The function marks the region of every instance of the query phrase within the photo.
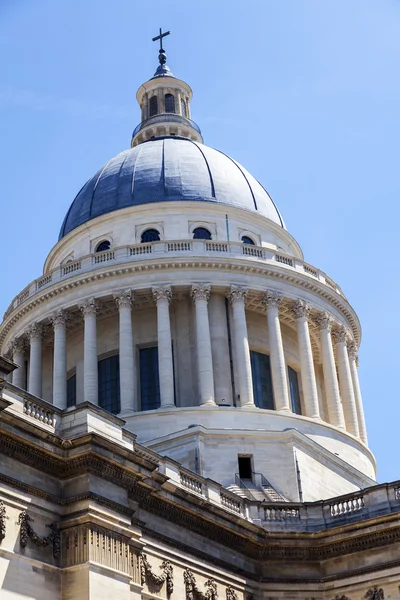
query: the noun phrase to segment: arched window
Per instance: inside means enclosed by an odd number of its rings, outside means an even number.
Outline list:
[[[120,385],[119,362],[119,355],[115,355],[98,362],[98,403],[100,407],[114,414],[120,413]]]
[[[149,116],[151,117],[158,114],[158,102],[157,95],[156,97],[155,95],[150,98],[149,107]]]
[[[174,113],[175,111],[175,99],[173,95],[171,94],[166,94],[165,97],[165,112],[168,113]]]
[[[193,230],[193,239],[200,239],[211,240],[211,234],[209,230],[203,227],[198,227]]]
[[[107,240],[102,240],[96,247],[95,253],[96,252],[102,252],[110,249],[110,242]]]
[[[141,238],[141,243],[147,243],[160,240],[160,236],[159,232],[155,229],[147,229],[142,233]]]
[[[275,407],[274,402],[271,373],[270,362],[270,358],[268,355],[253,351],[250,351],[250,355],[253,387],[254,399],[255,405],[260,408],[274,410]]]
[[[288,365],[288,370],[289,386],[291,401],[292,412],[296,414],[301,414],[301,407],[299,386],[298,381],[298,375],[296,371]]]
[[[187,117],[186,104],[184,99],[181,99],[181,112],[182,116]]]
[[[254,241],[248,236],[244,235],[245,236],[242,236],[241,240],[244,244],[255,245]]]

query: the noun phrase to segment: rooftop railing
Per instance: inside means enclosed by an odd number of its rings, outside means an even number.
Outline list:
[[[133,131],[132,136],[133,138],[141,130],[145,127],[151,125],[155,125],[159,123],[171,122],[183,125],[191,126],[193,128],[201,135],[201,131],[198,125],[192,120],[177,114],[171,113],[160,113],[162,114],[155,115],[146,119],[137,125]]]

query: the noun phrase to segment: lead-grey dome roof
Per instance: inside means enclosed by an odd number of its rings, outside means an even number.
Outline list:
[[[184,138],[166,137],[145,142],[114,157],[87,182],[75,198],[65,218],[59,235],[60,239],[77,227],[94,218],[126,207],[152,203],[175,201],[203,201],[234,206],[256,212],[283,227],[284,223],[274,203],[264,188],[238,163],[223,153],[199,143]]]

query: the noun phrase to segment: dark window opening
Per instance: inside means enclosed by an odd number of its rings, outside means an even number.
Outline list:
[[[175,99],[173,95],[171,94],[166,94],[165,97],[165,112],[168,113],[174,113],[175,111]]]
[[[198,227],[193,230],[193,239],[200,239],[211,240],[211,234],[209,230],[203,227]]]
[[[151,117],[158,114],[158,101],[157,96],[153,96],[150,98],[149,107],[149,116]]]
[[[252,372],[253,392],[255,405],[260,408],[274,410],[274,402],[272,382],[270,363],[270,357],[267,355],[253,351],[250,351],[251,366]]]
[[[186,117],[187,115],[186,107],[186,103],[185,103],[184,99],[181,99],[181,112],[182,116]]]
[[[158,231],[154,229],[147,229],[142,233],[141,238],[141,242],[143,243],[147,243],[160,240],[160,235]]]
[[[100,252],[106,251],[110,249],[110,242],[107,240],[102,240],[96,247],[95,253]]]
[[[288,365],[289,388],[291,400],[292,412],[296,414],[302,414],[301,409],[300,395],[298,379],[298,375],[296,371]]]
[[[76,405],[76,374],[75,374],[68,378],[67,383],[67,408],[71,407]]]
[[[241,240],[244,244],[255,245],[254,241],[248,236],[244,236],[246,235],[242,236]]]
[[[140,376],[141,410],[143,411],[156,409],[160,407],[160,390],[159,381],[158,358],[158,346],[147,348],[139,349]]]
[[[114,414],[118,414],[120,411],[120,385],[119,362],[119,355],[115,355],[98,362],[98,391],[99,395],[98,400],[100,407]]]
[[[238,456],[239,474],[240,479],[252,479],[252,472],[251,457],[249,456]]]

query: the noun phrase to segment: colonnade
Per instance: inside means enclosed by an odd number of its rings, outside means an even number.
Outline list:
[[[227,295],[232,307],[231,332],[223,331],[218,318],[209,315],[210,284],[196,283],[190,287],[195,310],[199,405],[216,406],[216,389],[219,401],[222,389],[220,373],[228,366],[215,351],[215,336],[224,344],[225,354],[229,352],[228,333],[232,334],[235,360],[237,403],[240,407],[254,407],[252,376],[245,307],[248,288],[237,285],[230,286]],[[347,431],[367,443],[366,431],[357,368],[356,345],[345,328],[335,323],[329,314],[319,312],[312,317],[319,330],[323,372],[329,423]],[[135,406],[135,391],[137,387],[135,380],[132,305],[134,294],[133,290],[121,290],[113,294],[119,313],[120,398],[122,415],[131,412]],[[282,296],[276,292],[266,291],[261,298],[266,310],[272,384],[276,411],[291,413],[291,407],[279,312]],[[152,287],[152,293],[157,309],[157,322],[160,398],[161,409],[174,406],[174,383],[170,307],[172,292],[170,284]],[[309,327],[311,307],[302,299],[291,302],[291,309],[297,325],[298,347],[305,416],[320,421],[320,411]],[[89,297],[80,306],[84,321],[84,400],[98,404],[97,300]],[[65,409],[67,400],[66,335],[66,311],[59,310],[50,317],[54,332],[53,403]],[[42,351],[42,328],[40,323],[33,323],[27,331],[30,348],[28,391],[41,397]],[[18,339],[13,342],[13,360],[22,367],[14,371],[13,383],[21,388],[25,385],[23,340]],[[334,344],[336,348],[336,362],[334,352]]]

